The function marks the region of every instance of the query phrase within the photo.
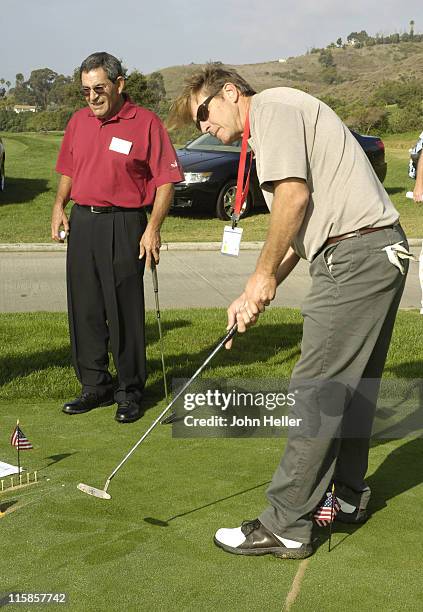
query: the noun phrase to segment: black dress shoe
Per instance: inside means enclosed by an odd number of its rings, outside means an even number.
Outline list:
[[[64,404],[62,411],[67,414],[78,414],[87,412],[98,407],[109,406],[115,403],[113,392],[99,397],[96,393],[91,393],[83,392],[80,396],[75,399]]]
[[[121,423],[128,423],[133,422],[137,420],[143,416],[143,411],[140,406],[136,401],[132,400],[124,400],[126,401],[119,402],[117,412],[116,410],[115,420]]]
[[[214,543],[226,551],[234,554],[256,556],[267,554],[271,554],[278,558],[291,559],[302,559],[308,557],[313,554],[313,549],[311,543],[305,543],[297,548],[291,548],[284,545],[273,533],[266,529],[258,519],[251,521],[244,521],[240,527],[233,529],[219,529],[216,533],[214,539]]]

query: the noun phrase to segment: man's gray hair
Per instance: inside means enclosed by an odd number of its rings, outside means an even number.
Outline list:
[[[82,63],[79,71],[81,76],[84,71],[86,73],[99,68],[103,68],[107,75],[110,81],[115,82],[119,76],[124,77],[126,72],[122,66],[121,62],[114,56],[106,52],[95,52],[87,57]]]

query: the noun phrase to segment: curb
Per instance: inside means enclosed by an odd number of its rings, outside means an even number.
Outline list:
[[[33,243],[0,243],[0,252],[15,252],[19,253],[32,252],[66,252],[67,244]],[[161,247],[161,251],[219,251],[221,246],[221,242],[171,242],[169,243],[163,243]],[[241,250],[260,250],[265,242],[259,241],[249,242],[241,243]],[[423,239],[412,238],[408,241],[410,247],[422,247]]]
[[[0,252],[66,252],[67,245],[62,243],[0,243]],[[221,242],[171,242],[169,243],[163,243],[160,251],[220,251],[221,246]],[[264,243],[259,241],[254,242],[246,242],[241,245],[241,250],[257,250],[261,249]]]

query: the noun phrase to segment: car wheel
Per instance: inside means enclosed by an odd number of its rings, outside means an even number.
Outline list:
[[[0,170],[0,192],[4,191],[5,185],[5,168],[4,161],[3,159]]]
[[[216,206],[216,215],[219,219],[227,221],[231,219],[235,204],[236,188],[237,180],[230,180],[224,185],[219,194]],[[248,215],[252,208],[252,198],[251,191],[249,191],[247,198],[241,209],[240,218],[242,218]]]

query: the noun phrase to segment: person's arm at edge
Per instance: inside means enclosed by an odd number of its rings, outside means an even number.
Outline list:
[[[274,298],[277,285],[285,279],[298,262],[299,258],[295,253],[290,245],[297,234],[302,224],[309,200],[309,190],[305,180],[292,178],[274,182],[274,194],[267,237],[257,262],[255,271],[248,280],[243,294],[228,307],[228,330],[237,322],[239,333],[245,332],[247,327],[256,323],[259,314],[265,310],[265,306]],[[228,341],[226,348],[231,348],[232,341]]]
[[[413,192],[413,197],[414,201],[419,202],[423,202],[423,160],[422,162],[423,156],[423,150],[417,164],[416,176],[416,180]]]
[[[59,230],[61,225],[63,225],[64,230],[67,234],[69,231],[69,225],[67,216],[65,212],[65,208],[70,199],[72,184],[72,178],[62,174],[59,182],[55,199],[52,210],[51,223],[51,238],[58,242],[62,242],[59,236]]]
[[[160,231],[162,223],[167,215],[171,205],[174,191],[174,187],[173,183],[166,183],[157,188],[152,211],[148,224],[145,231],[140,240],[140,246],[139,259],[146,255],[146,267],[151,268],[151,256],[157,265],[159,263],[161,242]]]

